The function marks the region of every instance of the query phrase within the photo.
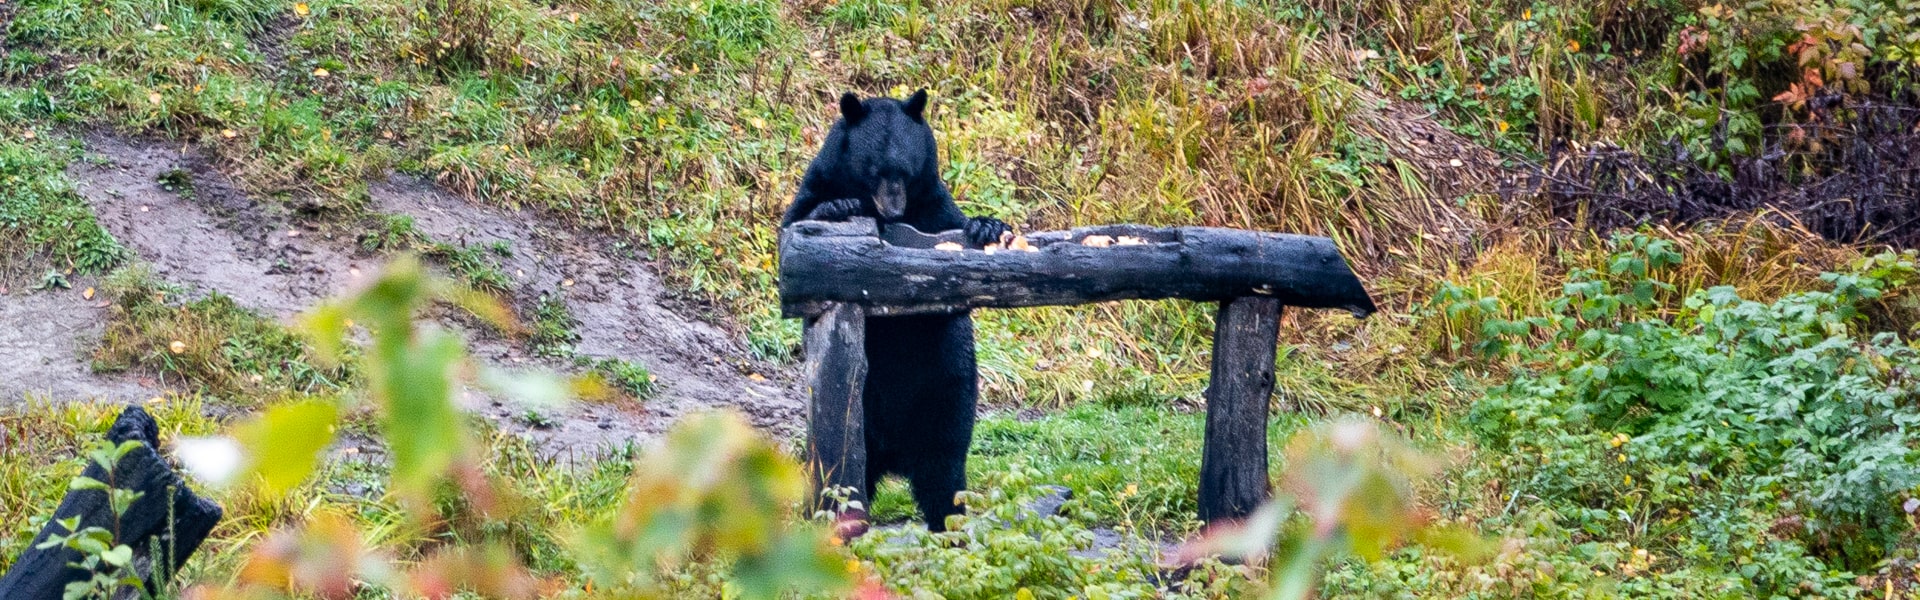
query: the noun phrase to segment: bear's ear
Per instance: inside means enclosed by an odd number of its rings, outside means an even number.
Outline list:
[[[915,120],[920,120],[924,121],[923,115],[927,104],[928,98],[927,92],[924,88],[917,91],[904,103],[903,108],[904,113]]]
[[[840,108],[843,116],[849,124],[859,120],[865,116],[866,111],[858,96],[852,92],[845,92],[840,99]]]

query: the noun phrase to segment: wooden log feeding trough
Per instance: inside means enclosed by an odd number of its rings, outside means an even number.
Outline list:
[[[1218,302],[1210,382],[1205,394],[1208,412],[1199,486],[1199,517],[1208,522],[1245,517],[1268,495],[1267,425],[1279,321],[1283,307],[1337,308],[1361,318],[1375,311],[1375,304],[1332,242],[1328,238],[1216,228],[1114,225],[1027,234],[1017,247],[986,249],[965,247],[960,231],[928,234],[894,223],[879,231],[871,218],[844,222],[797,221],[782,232],[780,243],[780,287],[784,317],[803,319],[809,401],[808,457],[816,494],[829,487],[862,488],[866,464],[861,393],[867,367],[864,345],[865,317],[958,312],[972,309],[1067,305],[1131,299],[1179,299]]]

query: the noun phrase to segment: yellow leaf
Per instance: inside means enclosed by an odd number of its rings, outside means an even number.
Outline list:
[[[187,349],[187,345],[182,341],[176,340],[169,343],[169,350],[174,354],[183,354]]]
[[[320,452],[332,441],[339,410],[329,401],[312,400],[272,408],[255,420],[239,428],[235,436],[245,448],[251,472],[258,475],[267,493],[276,496],[301,483],[317,464]]]
[[[87,287],[83,292],[83,299],[91,300],[95,294],[95,289],[91,287]]]
[[[295,14],[301,17],[307,17],[310,13],[310,6],[306,3],[297,3],[292,7]]]
[[[311,73],[317,78],[326,78],[331,74],[328,70],[324,68],[317,68]]]

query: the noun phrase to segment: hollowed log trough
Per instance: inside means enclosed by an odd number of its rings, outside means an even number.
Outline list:
[[[894,223],[881,230],[868,218],[846,222],[797,221],[782,232],[780,242],[780,291],[784,317],[803,319],[809,406],[808,459],[816,495],[828,487],[862,488],[866,468],[861,390],[867,367],[864,346],[865,317],[958,312],[980,308],[1010,308],[1141,299],[1178,299],[1218,302],[1199,492],[1199,518],[1209,522],[1241,518],[1252,512],[1268,495],[1267,425],[1279,321],[1284,306],[1343,309],[1361,318],[1375,311],[1373,300],[1329,238],[1206,227],[1157,228],[1133,225],[1110,225],[1026,234],[1032,250],[964,248],[961,232],[925,233]],[[1102,246],[1086,244],[1089,236],[1104,236],[1117,243]]]

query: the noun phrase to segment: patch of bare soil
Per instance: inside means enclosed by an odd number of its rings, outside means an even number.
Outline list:
[[[744,413],[755,425],[784,437],[798,431],[803,403],[792,374],[755,360],[730,333],[675,309],[665,287],[639,254],[612,236],[582,232],[559,226],[529,212],[472,205],[423,180],[398,176],[371,187],[374,210],[412,216],[417,230],[437,241],[475,246],[507,245],[511,254],[500,259],[501,270],[515,281],[514,302],[524,309],[535,305],[544,293],[560,297],[577,321],[575,352],[584,357],[628,360],[644,366],[658,378],[654,395],[644,401],[637,419],[627,420],[607,406],[582,404],[553,429],[611,429],[613,437],[658,433],[685,412],[729,406]],[[520,348],[482,343],[475,350],[492,353],[487,358],[503,364],[525,359]]]
[[[92,204],[102,225],[162,279],[202,294],[216,292],[232,297],[243,306],[277,317],[289,317],[346,288],[356,272],[376,264],[354,259],[345,240],[336,240],[293,222],[289,213],[277,205],[257,202],[242,193],[199,154],[158,143],[95,134],[86,138],[87,155],[68,167],[79,194]]]
[[[94,374],[89,365],[93,344],[104,331],[106,309],[83,297],[81,289],[38,291],[21,290],[0,294],[0,405],[18,402],[30,397],[63,400],[99,400],[115,402],[134,402],[160,395],[164,390],[152,382],[121,374]]]
[[[607,235],[573,231],[530,213],[475,206],[419,179],[397,177],[372,186],[373,207],[388,214],[412,216],[419,232],[437,241],[469,245],[505,244],[511,254],[496,259],[515,284],[511,299],[526,315],[544,293],[561,297],[578,321],[576,351],[581,357],[619,359],[643,365],[658,377],[655,394],[642,402],[576,403],[558,410],[534,409],[471,389],[461,398],[469,409],[488,417],[507,433],[528,437],[549,454],[581,456],[652,438],[684,413],[710,408],[733,407],[776,436],[787,437],[798,431],[802,402],[793,375],[757,361],[728,332],[674,309],[667,292],[644,258]],[[157,142],[97,134],[86,137],[87,155],[68,169],[80,194],[94,206],[101,223],[162,279],[200,294],[221,293],[256,311],[284,319],[345,290],[385,261],[357,250],[353,232],[305,222],[280,204],[247,197],[200,153]],[[518,342],[445,319],[439,324],[464,332],[476,357],[499,367],[578,369],[569,361],[536,358]],[[96,310],[37,320],[43,324],[67,323],[67,328],[24,333],[43,342],[32,356],[73,354],[79,365],[104,316]],[[19,322],[51,310],[0,297],[0,322]],[[29,366],[22,370],[76,373],[68,378],[84,383],[96,379],[82,369]],[[24,357],[5,366],[47,364]]]

